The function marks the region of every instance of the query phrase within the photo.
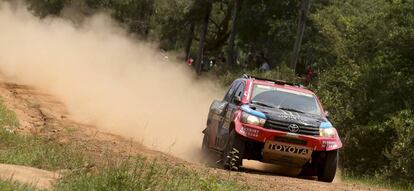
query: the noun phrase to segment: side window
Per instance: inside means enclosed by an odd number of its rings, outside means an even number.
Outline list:
[[[238,95],[241,99],[242,98],[244,90],[245,85],[246,84],[242,82],[241,84],[240,82],[240,84],[235,92],[235,93],[232,97],[231,101],[232,101],[233,104],[235,100],[236,95],[237,97]]]
[[[233,101],[232,100],[232,96],[233,98],[234,93],[240,84],[241,84],[240,81],[236,81],[234,82],[233,82],[228,91],[223,100],[229,102]]]

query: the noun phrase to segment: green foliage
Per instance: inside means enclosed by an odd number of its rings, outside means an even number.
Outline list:
[[[226,181],[210,175],[202,175],[195,171],[179,166],[173,166],[139,157],[135,159],[131,159],[107,166],[107,167],[100,169],[95,173],[90,173],[86,171],[71,174],[63,179],[55,185],[55,190],[142,190],[246,190],[250,188],[240,185],[232,181]]]
[[[347,183],[356,184],[361,184],[361,183],[368,186],[373,190],[382,190],[384,189],[393,190],[410,191],[414,189],[414,185],[401,184],[399,181],[394,181],[392,180],[375,177],[369,176],[365,176],[357,175],[347,172],[342,172],[342,180],[346,181]]]
[[[289,55],[293,48],[295,34],[296,34],[299,1],[296,0],[292,1],[280,1],[266,0],[262,1],[252,0],[244,0],[242,6],[239,22],[237,27],[238,33],[238,42],[239,48],[246,52],[250,52],[259,54],[263,53],[270,60],[270,64],[274,66],[280,65],[289,61]]]
[[[330,5],[319,10],[311,16],[320,29],[318,34],[323,37],[326,46],[331,50],[329,58],[334,58],[331,63],[325,65],[326,72],[320,77],[318,91],[327,109],[331,111],[335,124],[343,138],[344,146],[341,161],[345,172],[354,176],[372,176],[379,179],[395,181],[407,185],[413,184],[412,167],[414,165],[412,143],[414,136],[411,132],[414,106],[413,71],[414,58],[407,51],[412,51],[413,47],[409,45],[414,39],[414,1],[333,1]]]
[[[0,163],[23,165],[35,167],[42,169],[54,170],[63,169],[75,169],[80,167],[85,164],[87,160],[85,158],[78,150],[79,149],[72,145],[61,145],[53,141],[42,138],[36,137],[24,136],[13,133],[2,128],[0,128]]]
[[[257,69],[242,69],[242,68],[235,70],[226,70],[219,67],[217,68],[213,68],[212,75],[219,79],[221,84],[223,84],[226,88],[236,79],[242,77],[244,73],[245,74],[254,76],[268,79],[283,80],[293,82],[301,82],[301,79],[296,77],[294,74],[294,72],[285,65],[282,65],[272,70],[267,72],[263,72]]]
[[[155,12],[154,1],[152,0],[84,0],[88,6],[97,10],[100,9],[108,9],[112,10],[112,16],[117,20],[127,26],[130,32],[137,34],[146,39],[150,33],[152,26],[152,16]]]
[[[33,12],[41,17],[44,17],[50,15],[58,15],[64,7],[66,2],[70,0],[26,0],[29,6],[29,10],[30,8]]]
[[[155,14],[154,23],[158,23],[154,25],[154,33],[156,33],[159,39],[160,43],[160,47],[166,50],[176,50],[180,48],[185,46],[184,43],[186,39],[189,35],[189,31],[190,25],[193,20],[201,20],[201,18],[194,18],[194,12],[199,11],[200,7],[196,7],[192,4],[190,0],[177,0],[171,1],[159,0],[155,2]],[[196,16],[200,16],[200,14],[195,14]],[[193,17],[189,16],[193,14]]]
[[[395,180],[402,181],[408,184],[413,184],[414,174],[411,172],[414,172],[414,149],[413,151],[414,143],[414,113],[408,110],[404,110],[395,114],[388,120],[384,124],[386,128],[391,130],[394,132],[387,135],[393,137],[391,144],[386,145],[383,153],[386,158],[389,162],[386,168],[382,171],[383,175],[390,179]]]
[[[8,110],[6,106],[5,106],[1,100],[0,101],[0,128],[4,128],[10,130],[11,130],[18,127],[19,126],[19,122],[18,121],[15,113]]]

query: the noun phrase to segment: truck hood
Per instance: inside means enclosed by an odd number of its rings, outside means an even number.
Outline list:
[[[318,115],[306,114],[291,111],[287,111],[279,109],[273,108],[269,108],[257,106],[255,106],[257,111],[264,113],[265,115],[268,120],[277,121],[281,121],[285,122],[294,123],[306,126],[320,127],[321,123],[323,122],[327,122],[327,120]]]

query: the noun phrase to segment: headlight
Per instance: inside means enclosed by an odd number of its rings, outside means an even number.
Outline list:
[[[335,137],[336,133],[335,129],[332,127],[330,128],[320,128],[320,136],[323,137],[333,137],[331,138]]]
[[[241,122],[245,123],[259,126],[263,126],[265,124],[266,120],[262,118],[256,117],[258,116],[251,115],[245,112],[242,112],[241,121]]]

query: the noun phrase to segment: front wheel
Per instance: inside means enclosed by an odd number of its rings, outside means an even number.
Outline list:
[[[208,154],[209,150],[208,145],[208,137],[207,133],[202,133],[204,134],[202,144],[202,149],[201,147],[203,154]]]
[[[335,176],[338,163],[339,153],[338,155],[338,150],[334,150],[332,151],[328,151],[326,152],[326,156],[324,162],[325,163],[322,163],[318,169],[318,179],[319,181],[328,182],[332,182]]]
[[[210,164],[214,163],[214,158],[209,148],[209,135],[206,133],[204,133],[203,139],[201,147],[201,155],[200,162],[210,165]]]
[[[222,164],[224,168],[224,169],[233,170],[239,170],[242,165],[243,155],[244,155],[245,143],[237,134],[234,129],[230,132],[230,133],[228,141],[225,150],[223,151],[222,160]]]

